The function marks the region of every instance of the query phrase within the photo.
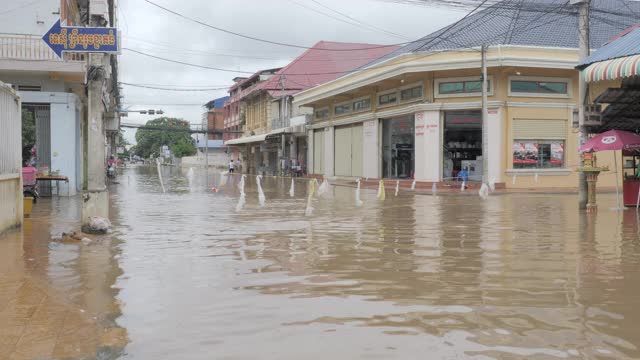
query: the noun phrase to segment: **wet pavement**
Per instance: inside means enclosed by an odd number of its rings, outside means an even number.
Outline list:
[[[78,199],[56,198],[36,204],[34,217],[26,222],[23,232],[0,238],[0,359],[381,359],[629,359],[640,358],[640,230],[636,211],[617,212],[607,210],[615,205],[614,195],[600,195],[600,213],[593,217],[578,213],[574,195],[510,194],[488,197],[414,195],[403,190],[397,198],[389,188],[384,203],[376,200],[376,190],[362,190],[363,207],[356,207],[353,187],[330,187],[329,193],[313,200],[314,215],[305,217],[306,180],[297,180],[295,197],[288,196],[290,180],[264,178],[266,205],[259,207],[255,178],[247,178],[246,206],[236,213],[238,176],[221,185],[219,176],[196,171],[191,178],[185,169],[164,168],[167,193],[163,195],[154,167],[128,168],[111,189],[113,233],[89,245],[51,243],[48,235],[75,226],[80,204]]]

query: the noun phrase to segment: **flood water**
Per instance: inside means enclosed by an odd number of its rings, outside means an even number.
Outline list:
[[[600,195],[600,213],[593,217],[577,212],[575,195],[495,195],[483,200],[476,196],[437,196],[402,193],[396,198],[388,188],[385,202],[376,200],[376,190],[362,190],[363,207],[356,207],[353,187],[331,186],[328,194],[313,200],[314,215],[306,217],[306,180],[296,180],[296,197],[289,197],[290,180],[263,178],[266,206],[259,207],[255,178],[247,178],[246,206],[236,213],[238,199],[237,176],[220,187],[220,176],[196,170],[191,180],[186,169],[163,169],[167,193],[163,195],[154,167],[128,168],[111,189],[114,231],[108,243],[88,247],[111,255],[105,260],[64,267],[56,258],[83,250],[45,247],[49,261],[43,273],[52,288],[66,290],[71,303],[87,307],[80,299],[90,299],[112,309],[95,326],[127,334],[120,351],[103,351],[102,358],[143,359],[379,359],[627,359],[640,358],[640,230],[636,211],[617,212],[607,210],[615,205],[615,195]],[[99,271],[107,275],[101,286],[88,286]],[[211,192],[211,186],[219,186],[219,193]],[[102,313],[100,306],[94,306],[93,312]]]

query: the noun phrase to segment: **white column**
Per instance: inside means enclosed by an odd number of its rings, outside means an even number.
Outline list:
[[[307,133],[307,149],[306,164],[307,174],[311,174],[313,173],[314,165],[313,159],[314,149],[314,134],[312,129],[308,129],[306,133]]]
[[[488,134],[488,147],[487,151],[488,157],[487,161],[488,171],[488,179],[485,180],[490,182],[493,177],[496,182],[503,182],[503,172],[502,165],[504,162],[503,156],[506,152],[511,150],[511,148],[505,150],[505,135],[503,132],[504,128],[503,111],[502,107],[490,108],[488,111],[488,123],[486,127]]]
[[[324,165],[324,175],[328,177],[334,176],[334,126],[329,126],[324,129],[325,139],[324,148],[325,152]]]
[[[415,114],[415,180],[422,181],[436,182],[441,180],[442,176],[442,144],[440,111],[424,111]]]
[[[368,120],[363,122],[363,149],[362,158],[363,164],[362,173],[364,178],[379,178],[379,162],[380,164],[379,154],[380,154],[378,141],[379,137],[379,122],[378,118],[373,120]]]

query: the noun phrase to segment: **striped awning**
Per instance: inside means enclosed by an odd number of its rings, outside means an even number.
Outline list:
[[[640,75],[640,55],[632,55],[624,57],[597,62],[590,65],[583,71],[583,75],[586,82],[594,82],[620,79]]]

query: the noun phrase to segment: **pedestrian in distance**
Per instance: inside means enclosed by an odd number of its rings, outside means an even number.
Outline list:
[[[234,169],[235,165],[233,159],[231,159],[229,163],[229,173],[234,173]]]

